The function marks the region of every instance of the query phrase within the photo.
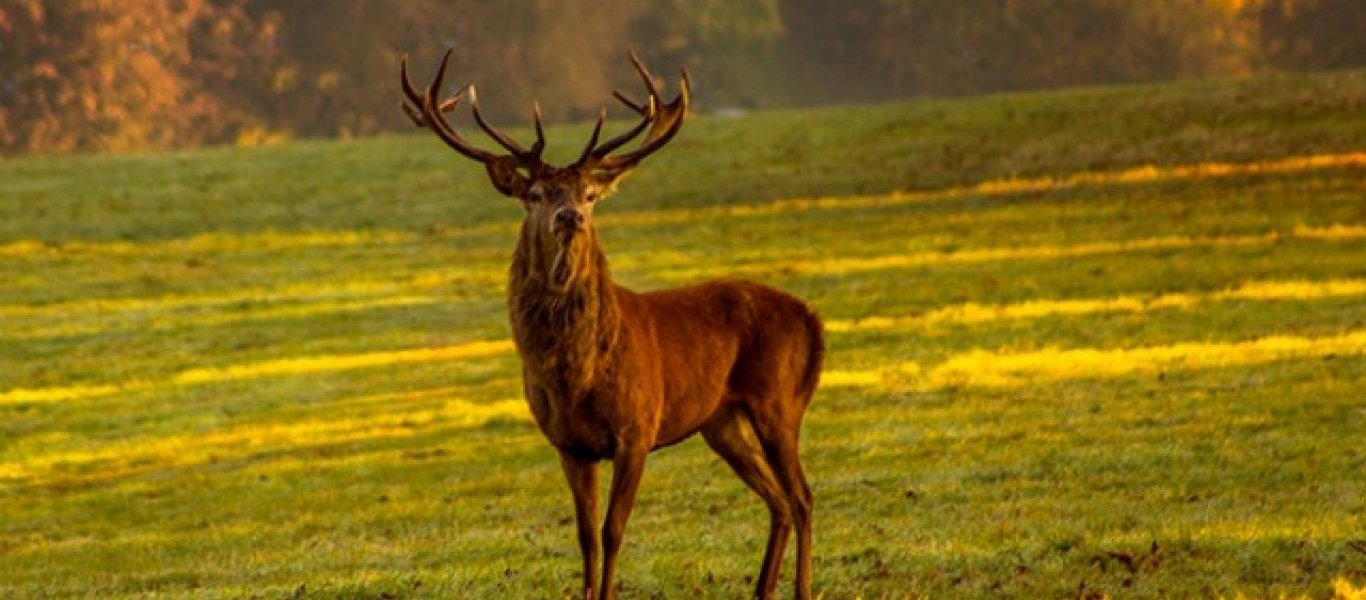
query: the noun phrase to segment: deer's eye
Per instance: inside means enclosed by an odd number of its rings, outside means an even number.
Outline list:
[[[544,200],[545,196],[543,190],[539,187],[533,187],[527,191],[527,200],[531,202],[540,202]]]
[[[598,198],[598,193],[594,192],[587,193],[585,198],[588,203],[594,203]]]

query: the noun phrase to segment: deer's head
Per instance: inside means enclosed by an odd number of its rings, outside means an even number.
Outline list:
[[[614,96],[641,117],[637,125],[617,136],[599,143],[607,111],[601,112],[589,140],[576,162],[560,168],[542,161],[542,152],[546,146],[539,106],[532,106],[537,141],[528,149],[490,125],[480,112],[476,90],[471,84],[443,101],[439,97],[451,52],[447,51],[435,76],[423,93],[419,94],[408,74],[406,56],[401,66],[402,88],[408,102],[401,104],[405,112],[418,127],[430,129],[458,154],[483,163],[493,186],[503,194],[519,200],[525,210],[521,239],[555,288],[565,288],[583,271],[591,257],[587,250],[596,246],[592,211],[596,202],[613,192],[618,181],[644,159],[667,144],[679,130],[688,110],[689,84],[687,73],[683,71],[679,95],[670,103],[664,103],[653,78],[634,51],[629,56],[647,89],[648,97],[640,104],[615,91]],[[455,108],[468,93],[475,122],[507,152],[502,154],[479,149],[461,137],[443,115]],[[648,130],[643,140],[635,150],[613,154]]]

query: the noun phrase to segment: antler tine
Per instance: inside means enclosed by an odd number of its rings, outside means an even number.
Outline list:
[[[635,50],[631,47],[628,51],[628,55],[635,68],[647,87],[648,92],[650,96],[658,101],[659,97],[659,91],[654,79]]]
[[[485,133],[518,158],[524,160],[530,158],[532,154],[515,141],[489,124],[483,116],[480,110],[477,95],[477,91],[472,84],[469,89],[472,111],[477,123]]]
[[[401,86],[408,102],[401,101],[400,105],[406,115],[418,128],[428,128],[429,126],[421,111],[421,107],[424,103],[423,96],[416,91],[416,85],[412,82],[408,69],[408,57],[405,53],[401,61]],[[463,89],[440,103],[439,108],[441,112],[449,112],[457,106],[463,95]]]
[[[406,115],[412,120],[417,127],[422,128],[428,127],[419,108],[424,104],[422,98],[417,92],[408,72],[408,56],[404,54],[401,61],[401,88],[407,98],[406,102],[401,100],[401,106]],[[410,101],[414,106],[409,106]]]
[[[593,154],[606,119],[606,109],[605,107],[600,110],[598,118],[589,140],[579,158],[572,166],[576,167],[585,164]]]
[[[537,138],[530,151],[530,156],[538,161],[546,145],[541,112],[538,102],[533,101],[533,116],[534,126]]]
[[[417,93],[416,88],[410,77],[408,67],[409,58],[407,54],[404,54],[401,59],[400,72],[401,70],[401,88],[408,100],[419,105],[421,104],[421,96]]]
[[[644,116],[648,114],[648,108],[644,105],[638,105],[620,92],[615,90],[612,92],[614,97],[638,114]]]
[[[499,159],[496,155],[478,148],[466,142],[442,116],[442,112],[453,109],[468,88],[463,89],[445,102],[437,102],[437,95],[442,87],[452,50],[447,50],[435,75],[420,103],[422,110],[422,126],[430,128],[450,147],[466,157],[486,163]],[[404,92],[415,100],[416,93],[407,74],[406,57],[402,67]]]
[[[647,99],[645,107],[640,111],[643,117],[633,128],[605,142],[600,146],[592,150],[590,154],[580,158],[580,162],[574,163],[577,166],[584,164],[589,160],[600,160],[638,136],[645,128],[653,122],[656,116],[656,105],[653,97]]]

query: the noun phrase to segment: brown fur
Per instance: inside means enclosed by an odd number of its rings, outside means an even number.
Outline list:
[[[584,598],[613,599],[616,560],[648,452],[699,434],[766,503],[770,512],[770,535],[754,593],[768,599],[775,593],[785,546],[794,528],[797,534],[795,597],[810,599],[812,495],[798,458],[798,439],[803,416],[818,383],[824,351],[821,321],[800,299],[761,284],[731,279],[639,294],[613,283],[591,219],[596,200],[612,192],[618,180],[645,156],[667,143],[687,113],[686,81],[678,100],[665,106],[650,83],[651,103],[638,105],[645,118],[635,133],[654,123],[641,150],[621,156],[607,156],[624,138],[596,145],[597,131],[580,161],[563,169],[540,163],[541,138],[531,152],[499,140],[514,155],[496,156],[469,146],[441,117],[460,97],[439,103],[436,98],[445,64],[425,96],[419,96],[404,72],[405,93],[421,110],[407,107],[416,124],[433,130],[459,153],[484,162],[495,188],[520,200],[526,212],[509,273],[508,312],[522,365],[525,395],[537,424],[557,451],[573,496],[583,567]],[[602,530],[598,530],[597,462],[614,461],[609,504]],[[642,64],[633,56],[642,78],[650,79]]]

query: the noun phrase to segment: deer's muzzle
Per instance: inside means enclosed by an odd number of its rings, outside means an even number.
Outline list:
[[[553,218],[551,227],[552,233],[561,234],[569,234],[582,230],[586,222],[586,216],[579,210],[572,208],[562,208],[555,213]]]

